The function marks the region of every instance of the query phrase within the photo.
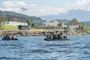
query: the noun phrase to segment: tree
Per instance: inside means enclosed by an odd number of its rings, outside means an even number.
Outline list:
[[[32,24],[32,28],[35,27],[37,27],[33,22]]]
[[[84,22],[80,22],[79,25],[80,26],[84,27],[85,26],[86,26]]]
[[[7,19],[4,17],[0,17],[0,28],[2,31],[3,28],[3,24],[1,23]]]
[[[72,25],[78,25],[79,23],[79,21],[75,18],[71,20],[69,24]]]
[[[31,24],[31,22],[28,18],[26,21],[28,25],[28,28],[31,29],[32,22]]]

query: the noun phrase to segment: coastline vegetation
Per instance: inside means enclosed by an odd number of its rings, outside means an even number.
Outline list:
[[[2,28],[2,30],[18,30],[18,26],[14,26],[8,25],[4,25]]]
[[[36,21],[38,20],[42,21],[41,18],[32,17],[32,19],[25,18],[25,20],[27,23],[30,31],[35,32],[49,31],[50,30],[56,29],[61,26],[60,25],[59,23],[58,27],[43,27],[45,26],[41,27],[40,24],[42,25],[42,23],[40,22],[37,23]],[[18,26],[4,25],[2,25],[3,20],[4,21],[9,21],[13,19],[10,17],[0,17],[0,30],[17,30],[18,32],[19,28],[18,30]],[[83,32],[90,32],[90,26],[86,26],[88,25],[86,24],[83,22],[82,22],[79,20],[75,18],[71,19],[73,20],[69,20],[69,23],[66,25],[80,25],[78,26],[83,27],[84,31]],[[82,29],[81,30],[77,30],[77,32],[82,32]],[[16,19],[19,20],[19,18]],[[35,22],[33,22],[34,19]],[[36,19],[36,20],[35,21],[35,19]]]

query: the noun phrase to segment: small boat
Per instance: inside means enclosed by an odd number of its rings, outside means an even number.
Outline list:
[[[71,40],[66,38],[60,39],[54,39],[46,38],[43,40],[48,41],[60,41],[67,40]]]
[[[19,40],[16,38],[12,39],[2,38],[2,40]]]
[[[4,40],[17,40],[19,39],[14,36],[11,36],[11,39],[10,36],[5,36],[1,39]]]

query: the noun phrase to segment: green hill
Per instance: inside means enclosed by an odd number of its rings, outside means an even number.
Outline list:
[[[4,17],[8,19],[6,20],[10,19],[8,20],[13,20],[13,18],[16,18],[16,21],[22,21],[26,22],[26,20],[32,21],[33,24],[37,26],[41,26],[43,21],[40,17],[30,16],[29,16],[22,14],[13,12],[7,11],[0,11],[0,17]],[[15,20],[14,19],[14,21],[15,21]]]

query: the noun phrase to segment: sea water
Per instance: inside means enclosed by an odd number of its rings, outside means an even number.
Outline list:
[[[90,35],[85,35],[87,36],[83,35],[85,36],[71,36],[67,37],[71,40],[63,41],[44,41],[44,38],[46,37],[40,36],[34,36],[22,37],[18,37],[18,40],[16,41],[7,41],[1,40],[1,36],[0,39],[0,60],[90,60]]]

